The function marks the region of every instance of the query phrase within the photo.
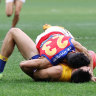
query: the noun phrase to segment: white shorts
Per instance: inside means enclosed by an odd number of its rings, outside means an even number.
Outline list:
[[[46,31],[37,36],[36,41],[36,45],[38,43],[41,38],[42,37],[47,34],[53,31],[58,31],[62,33],[67,36],[69,36],[74,39],[74,38],[71,33],[67,30],[57,26],[53,26],[51,27],[46,30],[44,30]]]
[[[6,0],[6,3],[13,2],[16,0]],[[19,0],[22,1],[24,4],[26,0]]]

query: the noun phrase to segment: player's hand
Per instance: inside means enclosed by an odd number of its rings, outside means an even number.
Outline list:
[[[92,76],[91,81],[96,82],[96,77]]]

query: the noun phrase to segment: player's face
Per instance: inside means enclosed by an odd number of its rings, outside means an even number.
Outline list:
[[[82,69],[84,71],[89,71],[89,72],[92,76],[93,72],[92,73],[91,68],[86,66],[81,67],[79,68]]]
[[[88,71],[93,77],[93,72],[92,72],[90,67],[84,66],[73,70],[73,72],[79,69],[83,69],[82,70],[87,72]]]

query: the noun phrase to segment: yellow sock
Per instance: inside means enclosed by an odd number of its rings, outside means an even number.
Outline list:
[[[7,61],[9,59],[7,57],[3,56],[0,54],[0,59],[4,61]]]

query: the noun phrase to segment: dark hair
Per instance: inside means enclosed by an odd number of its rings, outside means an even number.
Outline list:
[[[77,83],[81,83],[88,82],[91,80],[91,73],[90,75],[89,71],[84,71],[81,69],[80,69],[76,70],[76,71],[72,73],[71,80],[71,82]]]
[[[71,53],[67,55],[67,60],[68,66],[72,67],[73,68],[78,68],[84,66],[88,66],[90,63],[90,61],[87,56],[84,55],[84,53],[78,52],[76,53]]]

